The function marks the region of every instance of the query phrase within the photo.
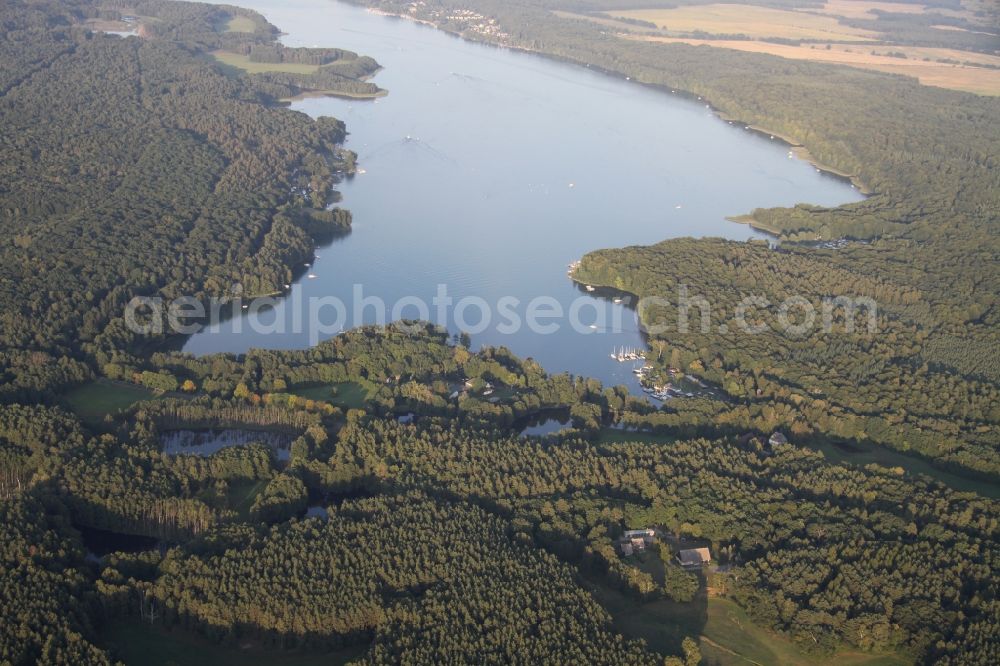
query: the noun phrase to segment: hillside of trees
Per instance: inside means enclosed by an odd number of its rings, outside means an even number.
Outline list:
[[[145,3],[138,10],[159,18],[152,36],[125,39],[75,27],[76,22],[96,11],[90,2],[56,3],[12,2],[1,8],[5,29],[0,40],[2,71],[22,74],[6,87],[0,111],[4,133],[0,223],[5,241],[0,248],[0,300],[3,304],[0,369],[5,395],[27,397],[82,378],[87,372],[74,364],[87,357],[105,360],[109,351],[130,348],[130,335],[117,319],[134,295],[231,294],[236,284],[246,294],[276,293],[294,276],[291,267],[311,256],[315,236],[342,230],[350,217],[324,209],[337,198],[333,188],[340,175],[353,169],[353,156],[340,148],[345,126],[331,117],[316,121],[280,108],[247,76],[230,76],[205,58],[203,50],[215,45],[197,42],[222,10],[186,3]]]

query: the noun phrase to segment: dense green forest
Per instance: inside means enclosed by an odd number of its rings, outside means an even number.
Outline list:
[[[853,268],[875,255],[888,262],[893,249],[856,244],[836,250],[820,250],[789,244],[773,250],[767,243],[736,243],[718,240],[677,240],[651,247],[601,251],[584,257],[577,279],[661,300],[641,313],[647,326],[666,325],[666,330],[654,336],[659,375],[666,377],[669,366],[713,381],[733,401],[701,419],[748,428],[765,408],[772,416],[764,427],[783,427],[798,435],[825,433],[848,439],[870,441],[996,475],[1000,472],[997,444],[1000,439],[1000,377],[996,363],[994,334],[968,340],[970,321],[991,305],[986,300],[972,313],[955,312],[952,301],[933,302],[930,294],[889,271],[867,274]],[[780,304],[793,297],[805,299],[815,310],[816,325],[796,336],[779,325]],[[868,298],[877,305],[877,330],[868,330],[868,307],[859,306],[850,322],[845,321],[845,306],[830,304],[830,330],[821,325],[825,300],[838,295]],[[701,307],[690,307],[688,332],[678,331],[678,292],[683,287],[691,300],[702,298],[713,307],[704,330]],[[752,297],[763,300],[748,311],[746,329],[736,321],[741,300]],[[940,320],[955,317],[953,326]],[[768,330],[751,332],[759,324]]]
[[[1000,661],[1000,613],[995,572],[1000,516],[997,501],[894,468],[835,464],[801,444],[822,435],[918,452],[931,460],[996,478],[999,421],[997,187],[997,102],[920,87],[902,78],[755,57],[607,40],[587,22],[559,19],[540,7],[593,11],[614,2],[466,2],[499,22],[524,47],[704,96],[730,115],[802,140],[819,160],[860,177],[877,195],[847,208],[755,211],[755,221],[784,234],[782,246],[686,240],[588,255],[579,276],[640,295],[672,293],[680,281],[717,304],[724,322],[742,293],[870,296],[878,301],[881,336],[743,337],[654,337],[662,376],[672,368],[719,385],[725,399],[682,401],[664,410],[592,379],[553,374],[501,347],[471,351],[466,338],[414,323],[357,329],[308,350],[194,357],[133,336],[119,317],[131,297],[279,293],[317,242],[350,227],[350,213],[336,208],[336,182],[354,169],[342,122],[289,112],[279,101],[309,89],[367,95],[377,62],[340,49],[287,49],[276,44],[277,28],[247,9],[170,1],[13,0],[0,7],[0,170],[0,525],[0,662],[16,664],[113,664],[120,656],[107,628],[133,621],[162,636],[194,637],[231,648],[327,655],[349,646],[362,662],[601,663],[712,664],[713,645],[698,640],[699,604],[711,593],[741,605],[756,624],[792,644],[802,661],[835,662],[844,652],[925,663],[986,665]],[[633,604],[674,603],[695,625],[690,636],[666,626],[644,635],[600,603],[602,589]],[[243,432],[241,443],[209,455],[164,453],[165,438],[179,431]],[[259,64],[316,66],[314,74],[247,73],[210,56],[222,50]],[[626,529],[655,526],[660,541],[644,557],[622,556],[616,544]],[[546,439],[519,435],[525,423],[554,414],[569,417],[572,429]],[[716,567],[689,571],[674,563],[676,549],[709,547]],[[141,36],[120,39],[86,26],[136,15]],[[842,236],[867,240],[831,250],[794,242]],[[95,530],[116,537],[114,548],[94,546]],[[292,442],[285,451],[267,442],[275,433]],[[767,443],[777,428],[793,443]],[[648,323],[675,313],[652,310]]]
[[[21,72],[20,78],[7,84],[0,109],[4,131],[1,223],[3,230],[0,294],[3,303],[0,376],[6,396],[38,395],[87,375],[78,362],[84,354],[103,364],[111,351],[130,347],[129,332],[117,320],[133,295],[229,294],[238,284],[246,295],[277,292],[293,277],[290,268],[310,256],[315,238],[342,230],[351,220],[343,211],[325,209],[337,199],[333,187],[339,175],[353,168],[353,156],[338,146],[344,137],[343,123],[327,117],[318,121],[278,108],[272,101],[295,90],[268,80],[262,86],[253,77],[228,75],[205,58],[205,49],[219,45],[200,42],[205,31],[216,40],[234,40],[210,31],[224,9],[178,3],[151,3],[136,10],[159,18],[148,22],[154,37],[121,39],[75,27],[76,22],[97,11],[89,2],[73,3],[6,3],[0,55],[4,72]],[[271,30],[265,36],[243,35],[240,40],[273,40]]]
[[[654,525],[679,543],[705,543],[730,572],[722,575],[724,594],[742,604],[757,623],[790,636],[804,653],[820,659],[846,648],[904,654],[928,663],[989,663],[996,658],[997,503],[893,468],[832,466],[821,454],[790,444],[766,446],[762,437],[680,438],[605,437],[608,421],[657,417],[646,404],[590,380],[547,375],[535,364],[492,347],[473,354],[442,330],[391,326],[356,330],[303,352],[255,352],[244,359],[160,354],[151,359],[166,375],[198,385],[197,397],[140,401],[91,432],[60,407],[10,405],[0,410],[5,502],[22,513],[6,527],[56,541],[44,551],[74,566],[47,580],[41,596],[26,595],[21,577],[13,578],[5,616],[18,617],[22,630],[5,634],[5,653],[40,656],[57,636],[61,651],[99,651],[101,625],[132,616],[168,632],[185,631],[227,644],[251,639],[272,648],[323,651],[361,644],[369,661],[535,661],[551,656],[575,662],[584,653],[599,663],[660,659],[613,632],[612,619],[584,590],[583,580],[597,577],[635,600],[663,598],[692,604],[700,579],[669,562],[673,546],[663,543],[664,576],[660,579],[617,554],[616,538],[633,525]],[[178,429],[210,426],[284,431],[295,437],[287,463],[259,443],[226,449],[209,457],[161,454],[161,435]],[[160,549],[113,553],[86,565],[74,527],[161,538]],[[574,430],[546,440],[518,437],[518,417],[545,409],[570,411]],[[372,387],[361,407],[338,404],[338,388],[352,382]],[[45,605],[73,598],[57,625],[47,626]],[[506,390],[496,403],[481,395],[485,380]],[[327,517],[301,518],[309,505],[324,507]],[[51,525],[33,523],[36,511],[51,517]],[[416,423],[399,423],[399,413],[417,414]],[[46,566],[36,553],[22,566]],[[8,561],[19,562],[23,551],[13,550]]]

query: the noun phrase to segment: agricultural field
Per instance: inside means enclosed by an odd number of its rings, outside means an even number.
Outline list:
[[[812,8],[800,10],[812,13],[823,13],[831,16],[858,19],[871,19],[876,18],[878,12],[905,14],[922,14],[931,12],[939,15],[976,21],[976,10],[981,3],[967,1],[963,3],[964,7],[960,10],[941,7],[932,7],[922,4],[869,0],[828,0],[821,8]]]
[[[822,13],[837,17],[867,19],[875,18],[878,12],[921,14],[927,11],[927,6],[919,4],[881,1],[853,0],[828,0],[820,9],[813,8],[801,10],[813,13]],[[935,13],[943,13],[945,10],[935,8]]]
[[[994,69],[989,66],[1000,66],[1000,57],[951,49],[895,46],[873,46],[853,44],[809,44],[797,46],[758,41],[697,39],[651,36],[634,36],[629,38],[668,43],[683,43],[692,45],[731,49],[755,53],[764,53],[786,58],[842,65],[914,77],[926,85],[993,96],[1000,96],[1000,69]],[[938,62],[938,60],[959,61],[962,65],[951,62]],[[888,55],[890,51],[907,57]]]
[[[843,41],[858,41],[875,40],[880,36],[877,32],[841,25],[835,16],[736,4],[710,4],[699,6],[680,7],[673,9],[647,9],[607,12],[608,16],[652,22],[672,35],[683,33],[689,34],[698,31],[714,35],[744,35],[754,39],[767,38]]]
[[[840,21],[877,19],[880,13],[919,15],[928,12],[978,23],[989,20],[975,13],[980,7],[976,0],[967,0],[961,9],[949,9],[897,2],[857,0],[830,0],[821,7],[782,9],[727,3],[686,6],[669,9],[608,10],[602,13],[581,14],[555,12],[562,17],[588,20],[614,30],[627,39],[706,46],[773,55],[785,58],[847,66],[916,78],[921,84],[991,96],[1000,96],[1000,55],[931,46],[909,46],[885,43],[886,35],[877,31],[849,26]],[[944,34],[958,32],[978,32],[969,28],[941,25],[933,26]],[[637,27],[635,20],[655,24],[659,29]],[[777,43],[773,40],[803,40],[804,44]]]

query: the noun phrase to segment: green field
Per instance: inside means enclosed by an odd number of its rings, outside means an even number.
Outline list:
[[[681,654],[681,643],[685,637],[701,635],[706,619],[706,600],[703,592],[691,603],[680,603],[665,599],[650,601],[639,601],[597,578],[583,580],[584,586],[613,618],[615,630],[630,638],[645,639],[650,649],[663,654]]]
[[[249,520],[250,514],[250,510],[257,496],[267,484],[267,480],[238,479],[229,482],[227,496],[227,505],[238,514],[241,520]]]
[[[296,74],[312,74],[319,70],[320,66],[297,63],[274,63],[252,62],[248,56],[221,50],[213,51],[211,55],[218,61],[226,65],[240,69],[251,74],[269,72],[284,72]]]
[[[995,499],[1000,498],[1000,485],[987,481],[961,475],[938,468],[920,457],[892,450],[882,446],[864,445],[852,443],[848,446],[840,445],[828,440],[808,441],[808,445],[822,452],[830,462],[862,466],[874,463],[887,468],[902,468],[907,474],[918,474],[928,476],[957,491],[972,492]]]
[[[742,608],[728,599],[707,596],[704,587],[692,603],[680,603],[665,599],[639,601],[597,579],[586,579],[584,585],[611,615],[616,629],[627,637],[645,640],[650,648],[662,654],[680,654],[682,641],[686,636],[699,637],[701,650],[708,663],[724,666],[745,666],[752,664],[771,666],[805,666],[813,664],[865,666],[900,666],[911,662],[896,654],[886,655],[844,651],[825,659],[803,653],[789,639],[753,624]]]
[[[253,20],[245,16],[234,16],[227,22],[223,28],[224,33],[225,32],[253,33],[256,29],[256,25]]]
[[[631,565],[650,575],[658,585],[663,585],[665,580],[665,564],[661,558],[660,554],[654,549],[649,549],[644,552],[634,555],[627,560]],[[663,548],[667,550],[669,557],[669,550],[664,544]]]
[[[122,619],[111,622],[102,633],[104,644],[115,648],[116,656],[128,666],[333,666],[347,663],[361,656],[367,648],[362,646],[326,653],[301,653],[290,651],[265,650],[251,643],[235,647],[220,646],[180,630],[170,631],[151,626],[134,619]]]
[[[113,414],[130,407],[138,401],[156,399],[157,395],[152,391],[144,387],[102,379],[95,381],[72,390],[63,397],[72,411],[78,415],[85,423],[92,425],[100,424],[106,415]]]
[[[339,383],[291,388],[289,392],[294,395],[308,399],[327,402],[345,409],[364,409],[377,387],[372,383],[363,384],[359,382],[344,382]]]
[[[730,600],[717,597],[708,598],[707,619],[702,635],[701,647],[703,654],[713,662],[723,665],[744,666],[751,663],[800,665],[818,664],[866,666],[900,666],[911,662],[898,654],[874,654],[844,651],[825,659],[803,653],[789,640],[753,624],[743,609]]]

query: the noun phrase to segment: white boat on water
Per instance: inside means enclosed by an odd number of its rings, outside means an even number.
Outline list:
[[[594,292],[596,288],[590,285],[586,285],[585,287],[588,292]]]
[[[307,277],[309,278],[307,279],[316,279],[318,276],[315,274],[310,273]]]

